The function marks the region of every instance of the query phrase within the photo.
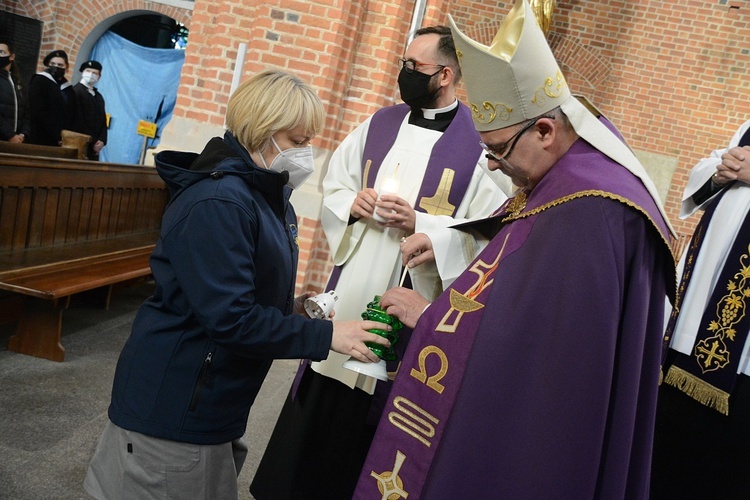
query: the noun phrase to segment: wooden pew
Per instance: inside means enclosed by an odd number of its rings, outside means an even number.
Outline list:
[[[0,289],[9,292],[5,300],[21,297],[22,309],[0,307],[0,314],[15,315],[19,318],[6,317],[6,321],[18,319],[16,333],[9,340],[8,350],[58,361],[63,361],[65,351],[60,342],[62,314],[69,304],[71,295],[94,290],[102,304],[107,308],[113,285],[150,276],[148,260],[158,238],[162,215],[169,197],[165,185],[153,168],[138,166],[4,154],[0,154]]]
[[[16,154],[20,155],[41,156],[55,158],[63,158],[74,159],[79,158],[78,148],[72,147],[61,147],[41,145],[21,143],[12,143],[5,141],[0,141],[0,153]]]

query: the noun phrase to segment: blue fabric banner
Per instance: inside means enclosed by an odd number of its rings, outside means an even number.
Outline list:
[[[180,76],[185,54],[183,50],[147,48],[133,43],[111,32],[106,32],[97,42],[90,57],[103,65],[101,81],[96,85],[105,99],[106,111],[111,117],[107,143],[100,155],[100,161],[139,164],[144,136],[136,134],[139,120],[157,123],[156,139],[148,139],[148,147],[156,147],[163,129],[169,121],[173,113]],[[76,61],[78,66],[84,61]]]

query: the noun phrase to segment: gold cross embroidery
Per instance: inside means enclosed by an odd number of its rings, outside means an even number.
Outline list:
[[[434,195],[430,197],[422,197],[419,203],[419,207],[423,209],[430,215],[445,215],[452,216],[456,207],[450,203],[448,198],[450,193],[455,175],[454,169],[444,168],[439,185]]]
[[[388,471],[378,474],[374,471],[371,471],[371,476],[376,479],[378,488],[382,496],[382,500],[395,500],[401,498],[407,499],[408,494],[403,488],[403,483],[398,474],[406,457],[401,451],[397,451],[397,455],[394,465],[393,471]]]
[[[712,343],[709,344],[710,339],[699,342],[695,349],[698,360],[705,356],[705,360],[702,364],[702,368],[703,372],[717,370],[715,369],[723,368],[729,361],[729,354],[723,346],[720,346],[720,343],[718,339],[714,338]]]

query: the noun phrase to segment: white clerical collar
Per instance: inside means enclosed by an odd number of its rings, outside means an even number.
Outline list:
[[[458,100],[456,99],[453,103],[447,106],[442,108],[432,109],[422,108],[423,118],[430,120],[435,120],[437,115],[441,113],[445,113],[452,110],[458,106]]]

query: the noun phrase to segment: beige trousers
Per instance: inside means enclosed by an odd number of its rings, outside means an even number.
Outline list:
[[[85,490],[95,498],[104,500],[127,499],[238,499],[237,479],[247,454],[248,447],[242,438],[218,445],[198,445],[165,440],[126,430],[108,422],[90,464],[84,483]]]

